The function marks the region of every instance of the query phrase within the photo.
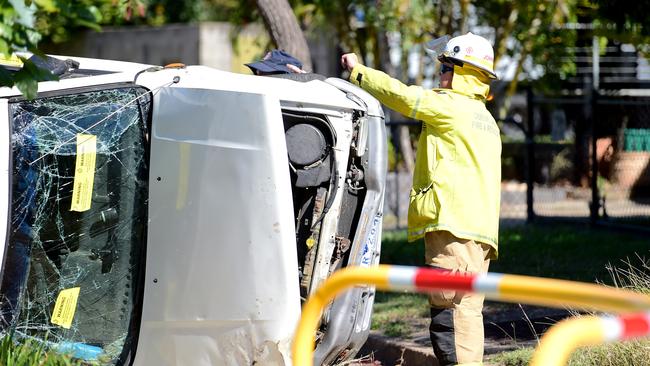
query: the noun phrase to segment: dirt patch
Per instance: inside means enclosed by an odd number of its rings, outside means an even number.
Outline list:
[[[550,327],[559,321],[571,315],[568,310],[544,307],[515,304],[509,304],[493,302],[486,302],[483,310],[485,335],[485,356],[525,347],[535,347],[542,334]]]
[[[536,347],[539,338],[547,329],[558,321],[570,315],[569,311],[561,309],[486,301],[483,309],[485,336],[485,357],[489,359],[491,355],[524,347]],[[402,335],[395,337],[389,337],[377,331],[373,331],[369,341],[359,354],[373,358],[374,364],[407,366],[412,365],[435,364],[428,331],[429,323],[429,317],[404,318]]]

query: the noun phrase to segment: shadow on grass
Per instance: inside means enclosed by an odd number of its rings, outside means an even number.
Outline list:
[[[650,239],[628,233],[620,233],[605,229],[597,229],[580,225],[554,224],[556,225],[527,225],[502,229],[500,233],[499,248],[499,258],[490,264],[490,272],[496,272],[554,278],[590,282],[599,282],[612,285],[612,279],[607,270],[608,265],[619,266],[628,258],[650,258]],[[405,231],[385,232],[382,241],[381,263],[418,266],[424,265],[424,245],[423,240],[407,244]]]

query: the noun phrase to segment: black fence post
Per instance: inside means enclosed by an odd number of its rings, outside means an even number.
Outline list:
[[[526,196],[527,206],[527,223],[532,223],[535,217],[535,214],[533,206],[534,202],[533,200],[534,178],[535,167],[534,162],[534,97],[532,87],[527,87],[527,116],[526,127],[524,131],[525,135],[526,157],[526,170],[525,177],[527,188]]]
[[[596,224],[599,217],[600,196],[598,186],[598,175],[599,173],[598,168],[597,145],[597,117],[596,108],[598,97],[598,92],[596,89],[592,89],[589,99],[590,107],[590,114],[589,118],[591,123],[591,154],[590,158],[591,162],[591,177],[592,199],[590,207],[590,220],[591,224]]]

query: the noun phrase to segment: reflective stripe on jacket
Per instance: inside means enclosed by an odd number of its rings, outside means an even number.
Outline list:
[[[500,196],[501,162],[501,148],[500,131],[494,119],[485,107],[485,100],[490,87],[479,73],[466,68],[455,67],[451,89],[440,89],[426,90],[418,86],[407,86],[382,72],[357,64],[351,72],[350,81],[368,91],[386,106],[406,116],[423,121],[418,144],[408,216],[408,240],[413,241],[424,236],[426,232],[441,230],[449,231],[458,238],[469,239],[488,244],[497,251]]]

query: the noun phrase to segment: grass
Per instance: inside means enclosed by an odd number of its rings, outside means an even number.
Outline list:
[[[622,342],[580,349],[573,354],[568,364],[570,366],[618,366],[641,365],[647,365],[650,358],[650,341],[636,340],[632,341]]]
[[[614,366],[647,365],[650,358],[650,340],[644,339],[627,341],[582,348],[575,351],[566,365],[570,366]],[[629,289],[644,293],[650,293],[650,262],[640,257],[635,260],[627,260],[620,266],[608,266],[608,271],[613,282],[616,287]],[[531,347],[503,353],[489,359],[490,363],[502,366],[511,366],[528,365],[534,351]]]
[[[616,366],[647,365],[650,358],[650,341],[636,340],[578,349],[571,357],[566,366]],[[491,365],[508,366],[525,366],[529,365],[534,349],[528,347],[502,353],[489,358],[487,363]]]
[[[426,296],[420,294],[402,293],[392,293],[378,292],[376,296],[372,321],[372,329],[379,330],[385,335],[391,337],[401,337],[410,333],[412,329],[409,324],[415,320],[425,318],[429,316]]]
[[[605,229],[571,225],[550,225],[546,224],[503,229],[500,234],[499,258],[490,265],[490,272],[497,272],[601,283],[650,293],[650,259],[650,240],[637,235],[620,233]],[[374,308],[373,328],[396,337],[413,333],[410,327],[417,317],[428,318],[428,309],[425,295],[378,293]],[[569,366],[593,366],[600,365],[617,366],[650,364],[650,341],[634,341],[580,349],[573,355]],[[424,242],[407,243],[405,231],[394,232],[386,232],[382,238],[381,263],[420,266],[424,265]],[[528,365],[533,351],[530,347],[491,356],[488,361],[490,365],[511,366]]]
[[[517,350],[501,353],[489,358],[489,364],[496,364],[502,366],[525,366],[529,365],[532,355],[534,351],[532,348],[522,348]]]
[[[566,225],[532,225],[500,230],[499,259],[490,263],[490,272],[517,274],[610,284],[614,284],[607,270],[608,265],[619,265],[629,258],[650,256],[650,240],[629,234],[622,234],[603,229],[593,229],[586,226]],[[422,240],[407,244],[405,231],[385,233],[382,239],[382,247],[381,262],[387,264],[395,264],[424,266],[424,244]]]
[[[0,341],[0,365],[7,366],[80,366],[85,364],[80,361],[73,360],[72,358],[47,349],[43,344],[27,340],[23,342],[15,342],[9,335],[5,335]]]

